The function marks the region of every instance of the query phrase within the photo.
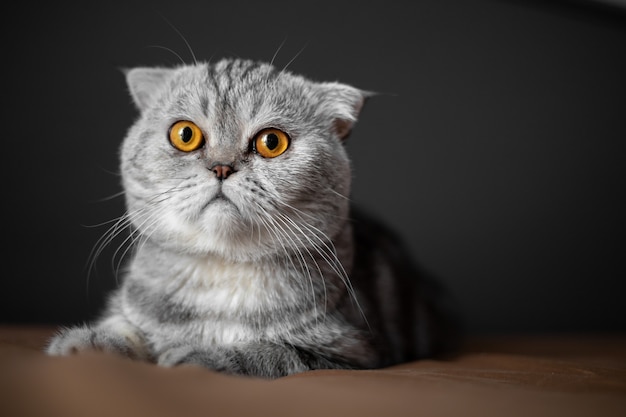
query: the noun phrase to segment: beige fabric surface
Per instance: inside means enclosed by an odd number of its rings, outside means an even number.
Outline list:
[[[54,327],[0,326],[0,416],[61,416],[65,417],[130,416],[349,416],[626,416],[626,335],[505,335],[469,338],[459,354],[446,360],[424,360],[378,370],[356,371],[314,371],[270,381],[225,375],[195,367],[163,368],[110,355],[92,352],[68,358],[46,357],[41,350]]]

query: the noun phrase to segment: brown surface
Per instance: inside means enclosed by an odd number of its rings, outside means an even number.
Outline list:
[[[448,360],[426,360],[374,371],[315,371],[271,381],[229,376],[194,367],[167,369],[99,353],[91,353],[69,358],[51,358],[41,354],[41,348],[54,329],[46,328],[0,326],[0,416],[134,416],[299,416],[540,416],[626,416],[626,335],[592,336],[588,335],[473,338],[456,358]]]

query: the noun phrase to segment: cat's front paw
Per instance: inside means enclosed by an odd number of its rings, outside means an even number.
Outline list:
[[[183,345],[170,348],[162,353],[158,358],[158,364],[165,367],[170,367],[187,364],[190,365],[198,365],[210,368],[214,368],[215,362],[210,356],[208,352],[192,346],[187,346]]]
[[[159,365],[166,367],[171,367],[185,365],[195,365],[222,372],[234,374],[246,374],[245,370],[240,363],[227,355],[221,354],[219,350],[211,351],[191,346],[176,346],[165,351],[159,356],[157,361]]]
[[[74,328],[65,328],[60,330],[49,342],[45,350],[48,355],[59,356],[67,356],[78,353],[85,350],[94,349],[92,341],[92,335],[93,331],[87,327],[76,327]]]
[[[95,350],[118,354],[135,359],[147,359],[144,350],[137,347],[135,342],[129,338],[122,335],[106,331],[102,329],[85,326],[80,327],[66,328],[59,331],[50,341],[45,351],[48,355],[57,356],[67,356],[90,350]]]

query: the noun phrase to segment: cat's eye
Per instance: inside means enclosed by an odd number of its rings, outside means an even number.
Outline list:
[[[273,158],[279,156],[285,152],[289,146],[290,142],[289,136],[284,132],[278,129],[272,128],[268,128],[257,133],[253,141],[254,150],[263,157],[268,158]]]
[[[177,149],[184,152],[191,152],[201,147],[204,143],[204,137],[199,127],[192,122],[188,121],[178,121],[171,126],[168,134],[170,143]]]

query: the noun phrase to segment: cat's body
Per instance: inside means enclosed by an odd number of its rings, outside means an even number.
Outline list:
[[[136,238],[135,253],[119,289],[112,295],[102,319],[92,325],[61,330],[46,349],[51,354],[68,354],[92,347],[170,366],[191,362],[221,371],[271,378],[317,368],[377,368],[434,354],[441,342],[436,301],[422,288],[420,278],[397,239],[370,219],[357,214],[349,203],[351,168],[343,142],[356,119],[366,94],[358,89],[338,83],[316,83],[266,64],[240,60],[223,60],[215,64],[199,64],[170,69],[135,69],[126,73],[129,89],[142,115],[128,132],[121,151],[121,169],[128,210],[127,217]]]

